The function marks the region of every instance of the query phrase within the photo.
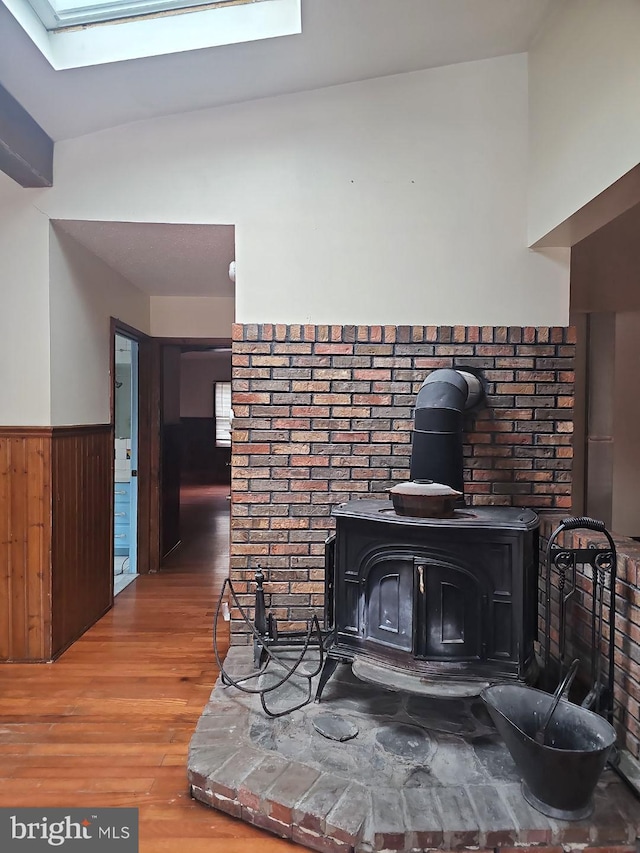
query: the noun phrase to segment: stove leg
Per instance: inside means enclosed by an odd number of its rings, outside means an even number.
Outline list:
[[[324,663],[319,682],[315,696],[315,702],[320,703],[322,693],[328,681],[335,671],[340,662],[337,658],[327,657]]]

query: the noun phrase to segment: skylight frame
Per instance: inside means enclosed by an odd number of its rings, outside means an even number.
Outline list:
[[[216,0],[196,8],[190,7],[183,13],[161,13],[128,18],[94,25],[82,25],[48,31],[27,0],[0,0],[12,15],[55,71],[134,60],[302,34],[302,0]]]
[[[128,19],[173,13],[184,13],[204,7],[214,7],[247,3],[260,2],[260,0],[80,0],[76,3],[71,0],[26,0],[48,32],[55,32],[66,28],[124,21]]]

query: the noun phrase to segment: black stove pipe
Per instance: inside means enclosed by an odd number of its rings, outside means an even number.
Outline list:
[[[481,381],[475,374],[463,370],[439,369],[432,372],[424,381],[417,396],[414,418],[414,427],[410,474],[411,480],[428,480],[447,485],[463,493],[463,449],[462,436],[463,412],[477,404],[482,398],[484,393]]]

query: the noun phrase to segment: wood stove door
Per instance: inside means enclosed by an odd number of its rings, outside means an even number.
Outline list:
[[[411,653],[413,644],[413,609],[414,569],[413,558],[390,554],[379,560],[372,566],[368,574],[366,589],[366,603],[364,617],[364,638]]]
[[[416,559],[416,574],[418,578],[418,587],[416,597],[416,656],[430,660],[477,659],[482,657],[481,615],[482,595],[478,582],[474,577],[457,567],[429,560]]]

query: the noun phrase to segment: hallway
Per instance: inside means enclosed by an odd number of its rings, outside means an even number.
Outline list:
[[[227,487],[190,486],[182,491],[182,526],[184,545],[177,549],[159,575],[142,575],[116,598],[115,607],[53,664],[5,665],[0,668],[0,807],[77,807],[135,806],[140,808],[140,850],[144,853],[201,853],[245,853],[258,848],[265,853],[280,853],[302,849],[192,801],[187,790],[185,765],[189,740],[217,676],[211,645],[211,623],[216,597],[228,572],[229,522]]]

